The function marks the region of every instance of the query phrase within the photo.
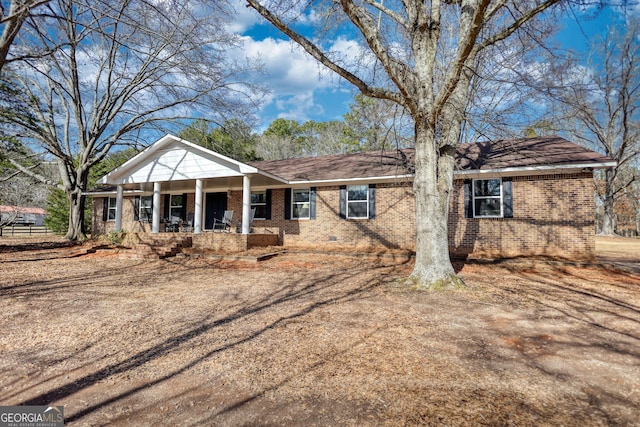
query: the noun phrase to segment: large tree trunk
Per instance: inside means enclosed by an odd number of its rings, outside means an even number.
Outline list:
[[[81,190],[76,188],[76,189],[68,194],[70,204],[69,209],[69,224],[67,233],[64,238],[73,242],[86,239],[86,236],[84,230],[84,214],[86,197],[83,195]]]
[[[603,206],[603,213],[602,226],[600,234],[607,236],[611,236],[615,235],[615,224],[614,207],[613,198],[605,195]]]
[[[605,190],[602,198],[603,202],[603,214],[602,227],[600,233],[601,235],[611,236],[615,235],[615,214],[614,209],[613,184],[614,174],[612,170],[607,170],[605,173]]]
[[[415,129],[416,133],[415,176],[413,185],[415,197],[416,227],[416,257],[414,270],[409,278],[418,288],[440,289],[458,287],[463,285],[462,279],[458,278],[450,261],[448,239],[448,219],[450,192],[453,180],[453,165],[451,153],[445,150],[444,156],[440,157],[434,133],[425,123],[416,123]]]
[[[74,192],[69,195],[70,208],[69,206],[69,224],[67,233],[64,238],[73,242],[85,239],[84,231],[84,196],[79,195],[78,192]]]

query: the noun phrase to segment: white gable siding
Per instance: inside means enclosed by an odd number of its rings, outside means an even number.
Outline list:
[[[122,183],[138,183],[172,181],[192,179],[237,176],[242,175],[237,165],[218,158],[214,159],[203,156],[201,152],[195,152],[180,144],[171,144],[165,148],[156,152],[149,158],[137,166],[134,170],[130,170],[128,175],[119,177],[118,181]]]

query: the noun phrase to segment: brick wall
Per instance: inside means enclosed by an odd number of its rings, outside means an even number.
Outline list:
[[[464,198],[463,181],[459,180],[455,181],[449,218],[449,230],[450,252],[456,255],[484,257],[545,256],[573,259],[590,259],[594,257],[595,239],[593,180],[591,172],[583,174],[513,177],[513,218],[464,218]]]
[[[506,257],[540,255],[576,259],[589,259],[593,257],[595,245],[593,185],[592,173],[569,175],[551,175],[513,178],[513,218],[464,218],[464,193],[462,179],[454,182],[449,219],[450,252],[455,256]],[[284,189],[272,189],[271,220],[254,220],[252,233],[277,235],[279,243],[289,247],[302,247],[371,250],[386,248],[415,249],[415,225],[413,192],[410,181],[376,185],[376,218],[371,220],[341,219],[339,215],[339,186],[318,187],[316,195],[316,220],[284,220]],[[133,222],[133,198],[125,198],[123,213],[123,228],[128,231],[148,231],[151,225]],[[234,210],[234,224],[242,219],[242,191],[230,191],[228,195],[228,209]],[[102,199],[95,199],[94,204],[94,230],[108,232],[114,221],[102,223]],[[188,212],[194,212],[194,194],[189,194],[187,200]]]
[[[316,219],[284,220],[284,207],[285,189],[273,189],[272,194],[271,220],[255,220],[252,227],[255,233],[267,232],[278,233],[282,243],[288,247],[315,248],[329,247],[334,248],[380,249],[385,248],[410,248],[414,246],[415,235],[413,195],[410,183],[398,183],[396,184],[377,184],[376,189],[376,216],[374,220],[341,219],[339,213],[339,186],[317,187],[316,196]],[[232,193],[231,198],[237,200],[241,197],[241,192]]]

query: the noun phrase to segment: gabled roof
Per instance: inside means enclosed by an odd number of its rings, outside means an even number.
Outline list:
[[[612,167],[616,164],[612,159],[556,136],[510,140],[490,141],[462,144],[457,147],[456,168],[456,175],[469,175],[487,173],[523,173],[546,172],[557,170],[592,168],[592,169]],[[304,158],[253,162],[249,164],[293,183],[300,182],[319,182],[411,176],[414,172],[414,149],[404,149]]]
[[[110,172],[99,180],[98,184],[113,184],[142,183],[158,181],[165,181],[186,180],[236,176],[259,172],[253,167],[179,138],[168,134],[122,165]]]

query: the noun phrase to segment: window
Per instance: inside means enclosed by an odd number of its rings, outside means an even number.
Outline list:
[[[182,217],[183,205],[183,195],[171,195],[170,208],[170,217],[171,223],[175,223],[179,222]]]
[[[292,189],[292,211],[291,219],[310,219],[310,189]]]
[[[376,184],[370,184],[368,185],[362,185],[340,186],[339,203],[339,217],[342,219],[375,219],[376,215]]]
[[[152,222],[152,200],[153,200],[152,196],[140,196],[139,213],[138,217],[140,221],[150,223]]]
[[[473,213],[474,217],[502,217],[502,181],[498,177],[497,179],[477,180],[473,180]]]
[[[254,219],[257,220],[263,220],[267,219],[267,194],[266,190],[261,192],[251,192],[251,209],[255,208],[255,212]]]
[[[369,185],[354,185],[347,187],[347,218],[352,219],[369,218]]]
[[[107,220],[112,221],[114,221],[116,217],[116,198],[109,198],[108,201],[108,207]]]

